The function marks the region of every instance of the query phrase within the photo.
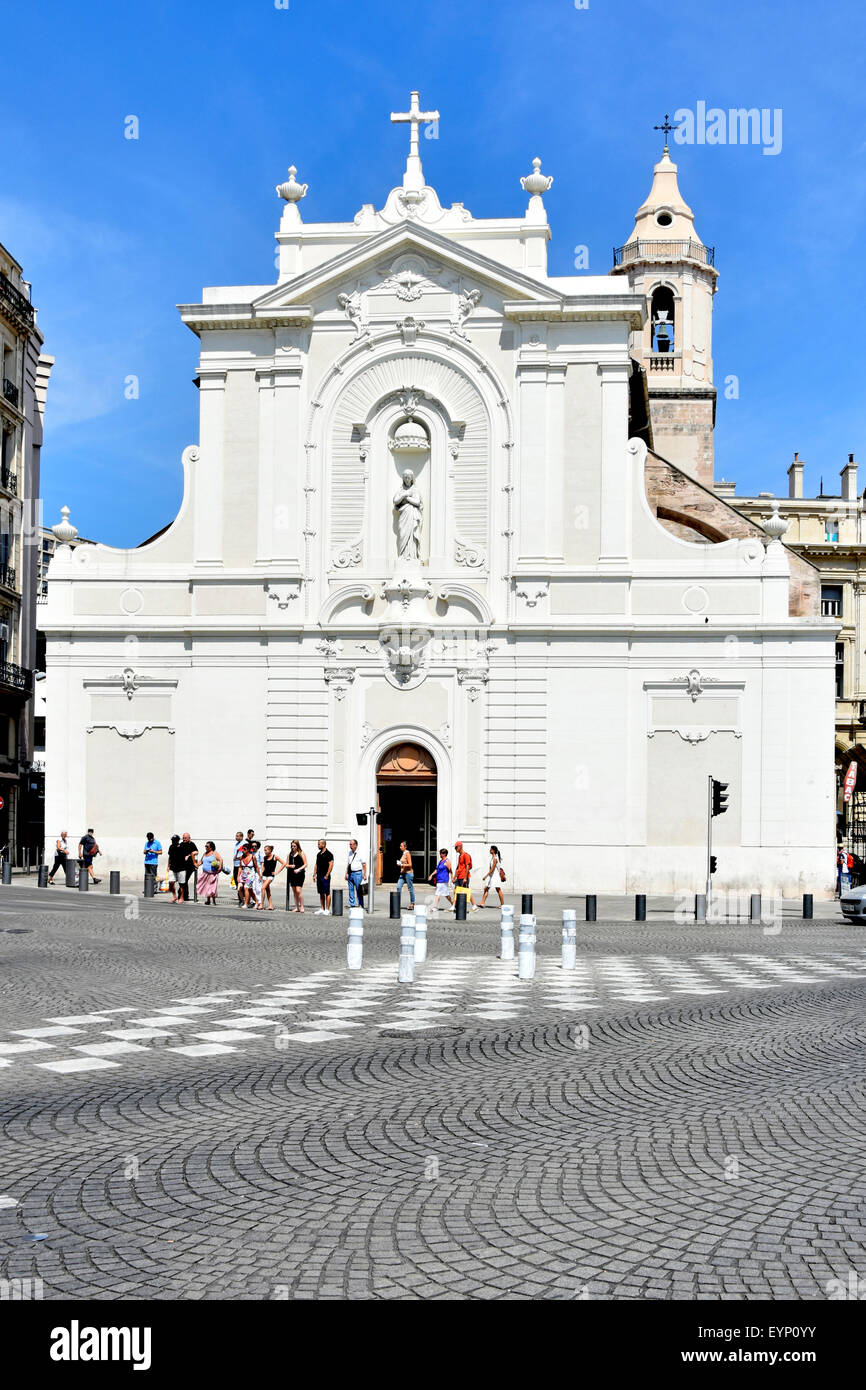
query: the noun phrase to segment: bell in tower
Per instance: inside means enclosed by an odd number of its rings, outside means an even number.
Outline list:
[[[653,451],[705,485],[712,488],[714,471],[713,440],[716,393],[713,384],[712,341],[712,307],[718,273],[714,265],[714,248],[704,245],[695,228],[692,210],[684,201],[678,187],[677,170],[666,142],[661,159],[654,167],[651,192],[636,214],[634,227],[627,244],[615,249],[612,274],[627,276],[631,289],[644,295],[647,306],[647,324],[632,335],[631,353],[646,374]],[[673,128],[665,118],[664,136]]]

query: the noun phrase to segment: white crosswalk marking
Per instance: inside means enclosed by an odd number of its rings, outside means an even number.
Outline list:
[[[517,975],[517,963],[467,957],[432,958],[416,969],[413,985],[397,984],[395,962],[378,963],[355,974],[340,970],[324,971],[247,990],[223,990],[145,1006],[114,1006],[90,1013],[53,1016],[31,1027],[10,1030],[0,1040],[0,1064],[4,1077],[29,1064],[65,1077],[175,1055],[180,1060],[236,1054],[256,1045],[277,1049],[379,1038],[382,1030],[409,1034],[449,1026],[517,1025],[522,1020],[577,1021],[583,1013],[607,1007],[617,1009],[723,995],[733,990],[761,991],[866,978],[866,948],[863,952],[794,953],[770,956],[752,952],[706,952],[683,958],[666,955],[609,955],[580,957],[573,970],[563,971],[558,956],[538,957],[535,980],[522,982]],[[38,1054],[54,1053],[50,1062]]]

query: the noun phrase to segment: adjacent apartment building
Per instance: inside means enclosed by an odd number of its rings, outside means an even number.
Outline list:
[[[0,680],[0,850],[17,863],[27,848],[34,852],[40,843],[40,781],[34,765],[34,725],[33,690],[36,661],[36,605],[40,534],[39,501],[40,457],[45,399],[53,359],[42,354],[43,340],[22,268],[0,243],[0,427]]]
[[[758,522],[775,508],[786,523],[785,545],[817,568],[820,584],[820,610],[823,617],[836,619],[840,625],[835,644],[835,756],[838,832],[856,853],[866,859],[866,499],[858,484],[858,466],[852,453],[840,469],[839,491],[826,493],[822,476],[817,496],[804,496],[804,463],[796,452],[788,469],[788,497],[777,498],[767,491],[751,497],[735,497],[734,482],[718,481],[714,493],[747,517]],[[844,799],[844,779],[852,762],[857,769],[852,799]]]

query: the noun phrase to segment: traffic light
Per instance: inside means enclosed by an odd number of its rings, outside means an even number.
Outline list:
[[[723,814],[727,811],[728,793],[729,784],[713,779],[712,786],[712,816],[717,816]]]
[[[710,857],[710,874],[714,874],[717,869],[717,860],[716,856],[712,855]]]

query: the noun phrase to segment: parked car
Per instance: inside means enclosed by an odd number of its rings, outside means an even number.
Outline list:
[[[866,884],[843,892],[840,899],[841,910],[846,919],[858,922],[866,922]]]

